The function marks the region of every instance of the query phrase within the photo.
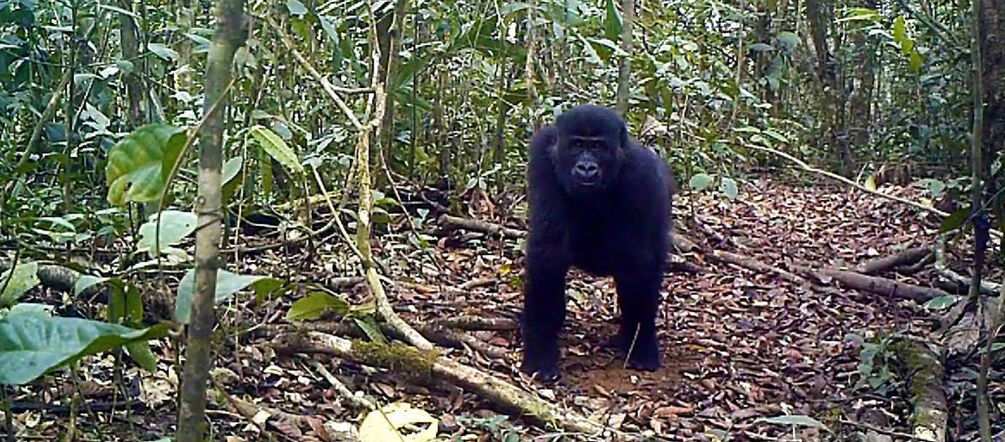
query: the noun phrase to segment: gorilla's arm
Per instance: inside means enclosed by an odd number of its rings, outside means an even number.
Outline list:
[[[544,380],[554,379],[559,373],[558,365],[559,357],[558,336],[564,322],[566,308],[565,295],[565,278],[571,259],[563,243],[565,239],[566,198],[556,178],[552,152],[557,139],[557,130],[549,126],[541,129],[532,139],[530,149],[530,160],[528,165],[530,233],[527,246],[523,326],[525,345],[523,371],[536,374]]]

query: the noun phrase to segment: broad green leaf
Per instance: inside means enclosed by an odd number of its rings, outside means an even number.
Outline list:
[[[147,48],[149,50],[162,59],[166,61],[173,61],[178,59],[179,53],[168,46],[164,44],[160,43],[148,43]]]
[[[243,162],[243,157],[238,156],[226,161],[223,167],[222,185],[226,185],[240,173]]]
[[[107,199],[113,205],[124,206],[126,202],[151,202],[159,199],[164,187],[165,181],[179,154],[186,141],[187,137],[183,129],[163,124],[150,124],[137,129],[114,145],[109,153],[106,168],[106,183],[109,187]]]
[[[879,13],[872,9],[866,8],[849,8],[846,16],[837,20],[837,22],[856,21],[872,21],[877,22],[883,19]]]
[[[332,311],[341,316],[347,315],[350,306],[348,302],[341,298],[333,296],[321,291],[315,291],[300,299],[293,303],[290,308],[286,317],[287,320],[311,320],[320,318],[321,315],[327,311]]]
[[[604,22],[605,37],[611,41],[620,41],[623,26],[622,17],[615,4],[614,0],[606,0],[606,16]]]
[[[8,307],[14,305],[16,301],[28,291],[40,284],[37,274],[38,265],[35,261],[16,265],[11,269],[0,273],[0,286],[6,285],[2,293],[0,293],[0,307]]]
[[[262,192],[267,199],[271,196],[274,185],[274,179],[273,175],[272,162],[271,158],[264,148],[259,149],[259,166],[261,177]]]
[[[905,20],[903,16],[898,16],[895,20],[893,28],[893,38],[895,42],[899,43],[905,40],[906,36],[906,25]]]
[[[944,233],[958,229],[962,227],[969,217],[971,213],[970,207],[966,207],[958,210],[951,214],[943,220],[939,227],[939,233]]]
[[[689,184],[692,189],[700,191],[705,189],[713,182],[713,177],[707,174],[700,173],[690,177]]]
[[[257,125],[251,128],[250,132],[254,137],[262,148],[273,158],[292,171],[299,173],[303,173],[303,168],[294,151],[273,131],[263,126]]]
[[[749,50],[757,52],[761,52],[774,51],[775,49],[774,47],[768,44],[762,43],[755,43],[748,46]]]
[[[801,40],[798,35],[793,32],[788,31],[784,31],[779,33],[777,39],[779,43],[783,50],[791,51],[797,48],[801,42]]]
[[[373,316],[367,315],[365,316],[353,316],[352,318],[358,327],[374,342],[385,344],[389,343],[381,331]]]
[[[939,310],[945,309],[957,303],[962,297],[958,296],[948,295],[936,297],[923,304],[925,308]]]
[[[821,429],[826,431],[830,431],[826,426],[817,420],[811,417],[803,415],[785,415],[775,417],[758,419],[758,421],[776,425],[787,425],[811,427]]]
[[[727,197],[731,199],[735,199],[738,195],[738,187],[736,182],[732,178],[726,177],[721,177],[721,188]]]
[[[576,36],[582,43],[584,51],[586,52],[586,58],[588,62],[595,64],[602,64],[603,61],[599,55],[589,42],[580,34],[577,33]]]
[[[788,143],[789,141],[787,137],[776,131],[772,129],[765,129],[762,133],[767,136],[774,139],[779,142],[784,143]]]
[[[83,357],[136,342],[159,338],[166,334],[168,326],[164,324],[142,329],[134,329],[119,325],[77,318],[50,317],[36,313],[9,314],[0,320],[0,385],[21,385],[31,382],[51,370],[66,365]]]
[[[286,0],[286,6],[290,14],[298,17],[302,17],[307,14],[308,10],[304,4],[298,0]]]
[[[438,420],[422,409],[412,407],[410,404],[400,402],[386,405],[379,410],[371,411],[360,425],[359,430],[359,437],[361,442],[382,442],[393,441],[416,442],[428,442],[437,439]]]
[[[923,62],[923,56],[916,50],[911,52],[909,59],[909,67],[912,71],[916,72],[920,72]]]
[[[109,278],[93,276],[91,275],[82,275],[74,282],[73,291],[74,296],[78,296],[93,286],[103,283],[109,280]]]
[[[249,275],[241,275],[218,269],[214,303],[219,304],[228,300],[235,293],[250,286],[255,290],[258,297],[276,290],[281,284],[279,280],[265,276]],[[193,269],[187,272],[181,281],[178,290],[175,309],[175,319],[182,324],[188,324],[190,317],[195,288],[195,270]]]
[[[147,252],[152,257],[156,257],[194,232],[197,226],[197,215],[191,212],[185,212],[174,210],[164,210],[159,216],[155,213],[149,217],[149,221],[141,226],[139,232],[140,238],[137,244],[137,252]],[[160,217],[160,224],[159,241],[155,241],[157,233],[157,221]],[[159,246],[159,250],[155,248]]]
[[[900,44],[901,50],[903,55],[908,55],[915,50],[916,41],[908,38],[901,41]]]
[[[334,45],[338,47],[340,38],[337,30],[333,22],[333,18],[329,16],[318,16],[322,28],[331,40]]]

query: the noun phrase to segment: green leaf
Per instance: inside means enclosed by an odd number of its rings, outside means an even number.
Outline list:
[[[351,317],[358,327],[374,342],[383,344],[387,344],[388,342],[381,331],[379,326],[373,316],[368,315],[363,317],[355,316]]]
[[[895,42],[899,43],[903,42],[906,38],[906,25],[905,20],[903,16],[898,16],[895,20],[893,28],[893,38]]]
[[[302,17],[308,13],[306,6],[298,0],[286,0],[286,6],[290,14],[298,17]]]
[[[735,199],[738,195],[738,187],[736,182],[732,178],[726,177],[721,177],[721,189],[726,195],[730,199]]]
[[[757,52],[761,52],[774,51],[775,49],[774,47],[768,44],[762,43],[755,43],[748,46],[749,50]]]
[[[172,61],[177,60],[179,56],[178,52],[172,49],[168,46],[164,44],[160,43],[148,43],[147,48],[149,50],[162,59],[166,61]]]
[[[882,20],[882,16],[874,10],[869,8],[849,8],[846,16],[837,20],[837,22],[856,21],[869,21],[878,22]]]
[[[619,41],[622,31],[623,24],[622,17],[615,4],[614,0],[606,0],[606,14],[604,24],[605,37],[611,41]]]
[[[769,418],[763,418],[756,420],[759,422],[764,422],[776,425],[788,425],[812,427],[824,430],[829,432],[830,430],[823,424],[817,420],[811,417],[803,415],[786,415],[784,416],[780,416]]]
[[[271,158],[263,147],[262,149],[259,149],[259,167],[261,178],[262,192],[267,199],[271,196],[274,185],[274,179]]]
[[[243,162],[243,157],[238,156],[226,161],[223,167],[222,185],[226,185],[229,183],[240,173]]]
[[[698,191],[706,189],[713,181],[713,177],[707,174],[700,173],[690,177],[689,184],[691,188]]]
[[[303,173],[303,168],[295,152],[273,131],[263,126],[258,125],[251,127],[250,132],[262,148],[273,158],[282,164],[287,168],[298,173]]]
[[[922,66],[923,62],[923,57],[916,49],[910,53],[909,60],[909,68],[915,72],[919,72]]]
[[[957,303],[962,297],[950,295],[944,295],[942,296],[936,297],[930,300],[924,304],[924,307],[929,309],[940,310],[948,308]]]
[[[939,233],[944,233],[956,230],[962,227],[969,217],[971,213],[970,207],[966,207],[958,210],[951,214],[943,220],[939,227]]]
[[[215,303],[219,304],[228,300],[235,293],[250,286],[255,290],[257,296],[263,296],[277,289],[282,284],[279,280],[265,276],[251,275],[240,275],[220,269],[217,273],[215,296]],[[190,317],[195,288],[195,270],[193,269],[187,272],[181,281],[178,290],[175,309],[175,319],[182,324],[188,324]]]
[[[348,302],[341,298],[333,296],[321,291],[315,291],[300,299],[293,303],[290,308],[286,317],[287,320],[312,320],[320,318],[327,311],[332,311],[341,316],[347,315],[350,306]]]
[[[168,326],[164,324],[142,329],[134,329],[119,325],[77,318],[51,317],[33,312],[16,314],[9,314],[0,320],[0,385],[21,385],[31,382],[51,370],[66,365],[83,357],[136,342],[159,338],[166,334]]]
[[[183,129],[163,124],[151,124],[139,128],[114,145],[109,153],[106,168],[106,183],[109,187],[107,199],[112,205],[124,206],[126,202],[150,202],[158,200],[163,190],[167,175],[177,160],[181,149],[188,138]]]
[[[164,210],[159,216],[155,213],[149,217],[149,221],[141,226],[139,232],[140,238],[137,244],[137,252],[147,252],[152,257],[156,257],[194,232],[197,225],[197,215],[191,212],[185,212],[174,210]],[[155,241],[158,217],[160,220],[159,241]],[[171,254],[177,255],[178,250]],[[159,251],[155,248],[159,246]]]
[[[782,49],[790,52],[797,48],[801,42],[801,40],[796,33],[788,31],[784,31],[779,33],[777,39]]]
[[[0,286],[7,284],[0,296],[0,307],[8,307],[14,305],[16,301],[28,291],[40,284],[37,274],[38,264],[34,261],[17,265],[7,271],[0,273]]]

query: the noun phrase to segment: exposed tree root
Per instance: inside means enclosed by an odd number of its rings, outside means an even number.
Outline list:
[[[937,354],[926,345],[915,340],[904,339],[896,342],[892,347],[903,367],[903,377],[909,381],[907,383],[913,408],[911,416],[912,433],[916,438],[928,441],[942,442],[946,440],[948,413],[946,397],[943,385],[944,368]]]
[[[315,332],[302,333],[289,333],[278,336],[273,342],[274,349],[286,351],[327,354],[354,359],[366,364],[377,366],[414,377],[430,379],[444,379],[464,388],[506,409],[516,410],[538,422],[561,428],[567,431],[589,435],[596,435],[606,430],[598,423],[536,397],[495,376],[442,357],[436,351],[422,351],[408,346],[397,344],[388,345],[346,340],[336,336]]]

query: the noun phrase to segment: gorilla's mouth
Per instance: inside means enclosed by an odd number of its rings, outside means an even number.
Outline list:
[[[597,186],[601,183],[601,177],[598,175],[593,177],[587,178],[576,178],[575,181],[576,185],[587,188],[591,188]]]

